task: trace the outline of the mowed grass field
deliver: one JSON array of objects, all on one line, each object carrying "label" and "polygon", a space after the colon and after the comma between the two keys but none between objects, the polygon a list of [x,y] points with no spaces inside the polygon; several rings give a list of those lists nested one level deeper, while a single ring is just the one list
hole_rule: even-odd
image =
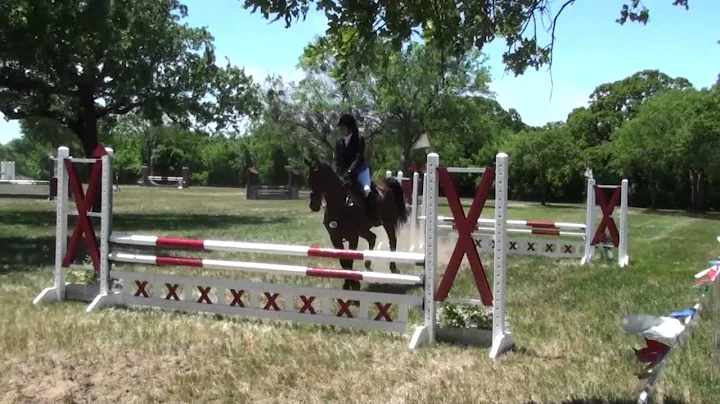
[{"label": "mowed grass field", "polygon": [[[409,335],[389,334],[303,324],[133,308],[111,308],[87,315],[86,304],[78,302],[33,306],[32,299],[52,282],[55,219],[54,202],[2,199],[0,208],[0,403],[155,403],[247,402],[470,403],[633,403],[636,398],[634,372],[638,367],[631,348],[640,346],[641,339],[624,333],[619,325],[624,313],[663,315],[692,306],[698,294],[692,287],[694,274],[707,266],[707,260],[720,254],[718,217],[696,217],[670,212],[651,214],[638,210],[630,211],[630,267],[621,270],[613,263],[597,262],[581,268],[577,261],[509,256],[507,305],[511,330],[519,349],[492,363],[488,358],[488,349],[437,345],[410,352],[407,347]],[[113,228],[116,232],[329,246],[321,214],[309,212],[307,201],[245,201],[242,189],[189,188],[185,190],[124,187],[115,196]],[[659,384],[657,397],[667,403],[720,403],[720,382],[710,380],[712,317],[705,315],[682,350],[676,351]],[[584,222],[585,206],[541,207],[530,204],[511,204],[509,218]],[[337,265],[335,262],[222,253],[211,256],[268,262]],[[463,296],[474,289],[466,266],[453,289]],[[217,276],[239,276],[201,269],[163,268],[163,272]],[[280,282],[339,286],[342,281],[322,281],[288,277]],[[373,270],[388,271],[382,264],[376,263]],[[492,203],[482,216],[492,217]],[[250,274],[247,279],[268,279]],[[154,268],[132,267],[140,271]],[[419,314],[411,318],[419,324]]]}]

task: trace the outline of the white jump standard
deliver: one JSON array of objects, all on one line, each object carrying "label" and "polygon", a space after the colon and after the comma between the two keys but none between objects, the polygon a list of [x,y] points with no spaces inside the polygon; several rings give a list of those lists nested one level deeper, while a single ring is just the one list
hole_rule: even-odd
[{"label": "white jump standard", "polygon": [[[423,322],[415,331],[410,341],[410,348],[454,338],[452,333],[437,324],[436,305],[443,302],[460,301],[482,304],[476,299],[447,297],[459,267],[449,265],[436,289],[437,251],[437,212],[438,189],[442,185],[446,193],[455,192],[436,153],[428,155],[427,207],[430,219],[426,221],[425,240],[426,252],[357,251],[262,243],[177,238],[146,235],[125,235],[112,233],[112,156],[99,146],[95,159],[72,159],[67,148],[60,148],[58,154],[58,178],[56,258],[53,286],[44,290],[33,303],[57,301],[78,296],[79,285],[65,284],[65,272],[74,260],[83,235],[93,262],[93,269],[99,272],[99,288],[89,298],[88,312],[104,307],[128,304],[196,312],[208,312],[352,327],[391,332],[406,332],[409,325],[409,308],[419,308],[423,313]],[[320,258],[389,261],[423,266],[422,275],[408,275],[217,259],[157,255],[122,250],[123,246],[132,248],[155,247],[190,250],[219,251]],[[244,280],[117,270],[112,265],[139,264],[146,266],[198,267],[236,272],[337,279],[399,285],[416,285],[423,288],[422,295],[379,293],[260,282]],[[493,306],[493,331],[476,330],[492,342],[490,357],[495,358],[513,346],[513,341],[505,323],[505,242],[495,243],[494,290],[491,295],[479,257],[468,230],[461,238],[453,257],[459,261],[467,252],[483,304]],[[494,224],[495,238],[504,241],[507,191],[507,154],[497,156],[497,174],[490,168],[484,183],[487,188],[496,178],[496,220]],[[94,163],[86,193],[78,180],[75,164]],[[70,189],[77,207],[77,224],[71,240],[67,242]],[[102,208],[99,213],[93,211],[96,192],[101,192]],[[100,218],[100,236],[96,237],[91,218]],[[480,214],[475,203],[470,215]]]}]

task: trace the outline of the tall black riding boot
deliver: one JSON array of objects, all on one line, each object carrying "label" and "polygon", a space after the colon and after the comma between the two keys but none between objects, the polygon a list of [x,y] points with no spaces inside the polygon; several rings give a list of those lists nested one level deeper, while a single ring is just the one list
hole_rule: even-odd
[{"label": "tall black riding boot", "polygon": [[371,191],[366,198],[366,213],[371,222],[375,224],[379,222],[378,215],[376,208],[376,203],[375,192]]}]

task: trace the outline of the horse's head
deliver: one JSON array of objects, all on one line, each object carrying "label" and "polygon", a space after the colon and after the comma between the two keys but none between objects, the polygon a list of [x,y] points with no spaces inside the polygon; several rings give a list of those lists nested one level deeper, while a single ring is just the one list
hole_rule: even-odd
[{"label": "horse's head", "polygon": [[334,175],[331,167],[327,164],[317,160],[311,161],[305,161],[309,168],[308,182],[310,189],[310,210],[317,213],[321,208],[323,198],[324,198],[330,184],[331,175]]}]

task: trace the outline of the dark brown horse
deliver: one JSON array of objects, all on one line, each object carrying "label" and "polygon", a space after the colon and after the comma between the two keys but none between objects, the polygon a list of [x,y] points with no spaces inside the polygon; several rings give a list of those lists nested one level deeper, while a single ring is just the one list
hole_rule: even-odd
[{"label": "dark brown horse", "polygon": [[[320,211],[323,199],[325,200],[324,225],[328,232],[334,248],[339,249],[344,249],[344,241],[348,241],[349,249],[356,251],[360,237],[366,240],[371,250],[375,247],[376,236],[371,229],[381,225],[387,233],[391,251],[395,251],[397,246],[397,236],[400,226],[408,221],[408,213],[405,204],[402,186],[394,177],[378,182],[373,181],[372,187],[377,194],[376,201],[377,219],[370,218],[366,212],[363,203],[348,204],[348,195],[354,201],[358,201],[357,191],[353,193],[328,163],[315,162],[311,164],[308,182],[311,190],[310,199],[310,209],[314,212]],[[359,289],[360,285],[357,281],[346,280],[343,289]],[[352,270],[353,260],[340,260],[341,268]],[[398,273],[396,263],[391,261],[389,268],[392,273]],[[365,261],[365,267],[369,270],[371,265],[370,261]]]}]

